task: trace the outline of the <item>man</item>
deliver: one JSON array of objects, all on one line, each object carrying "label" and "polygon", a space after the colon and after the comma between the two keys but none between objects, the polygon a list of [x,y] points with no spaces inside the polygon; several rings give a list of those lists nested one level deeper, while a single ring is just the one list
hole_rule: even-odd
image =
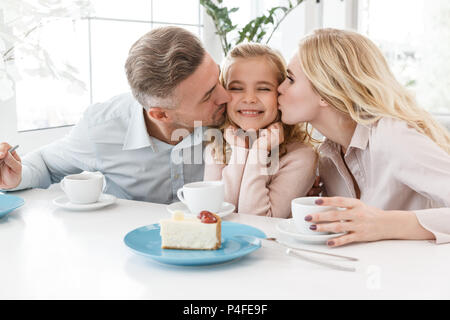
[{"label": "man", "polygon": [[183,184],[203,179],[203,161],[184,161],[201,148],[203,138],[200,126],[217,126],[224,122],[225,105],[230,99],[229,93],[219,84],[219,67],[205,50],[197,37],[184,29],[176,27],[163,27],[151,31],[139,39],[131,48],[125,66],[127,76],[132,93],[119,95],[104,103],[94,104],[87,109],[79,122],[66,137],[27,155],[22,161],[15,151],[11,154],[7,151],[11,146],[7,143],[0,144],[0,175],[0,189],[17,190],[36,187],[45,188],[60,181],[64,176],[85,171],[101,171],[107,182],[106,192],[121,198],[164,203],[170,203],[177,199],[176,192]]}]

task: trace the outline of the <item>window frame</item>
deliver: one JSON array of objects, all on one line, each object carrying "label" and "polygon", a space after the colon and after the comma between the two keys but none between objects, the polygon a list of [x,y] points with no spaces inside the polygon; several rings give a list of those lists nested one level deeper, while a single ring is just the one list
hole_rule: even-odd
[{"label": "window frame", "polygon": [[[147,0],[151,3],[150,19],[146,20],[113,18],[96,15],[85,17],[80,20],[87,20],[87,37],[86,41],[88,42],[88,72],[89,74],[86,85],[89,92],[89,105],[93,104],[94,91],[95,89],[93,85],[93,70],[92,37],[92,21],[107,21],[131,23],[141,23],[150,24],[150,29],[152,29],[154,25],[167,25],[197,27],[198,29],[198,34],[201,35],[204,31],[204,27],[202,11],[203,11],[199,0],[197,4],[198,8],[198,23],[178,23],[154,20],[153,15],[154,0]],[[34,132],[62,128],[73,127],[76,123],[57,126],[41,127],[43,128],[26,129],[18,130],[18,120],[20,116],[17,111],[17,107],[16,96],[14,96],[14,111],[16,115],[15,120],[15,131],[18,133]]]}]

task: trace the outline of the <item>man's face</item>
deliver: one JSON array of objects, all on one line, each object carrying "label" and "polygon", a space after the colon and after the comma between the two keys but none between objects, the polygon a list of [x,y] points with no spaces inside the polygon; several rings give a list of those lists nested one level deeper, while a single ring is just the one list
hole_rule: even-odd
[{"label": "man's face", "polygon": [[219,126],[224,122],[225,116],[226,105],[231,99],[230,95],[219,82],[219,75],[220,71],[219,67],[210,56],[207,52],[202,62],[193,74],[179,84],[175,90],[175,94],[179,104],[177,108],[168,111],[173,121],[174,126],[178,128],[181,127],[191,130],[194,126],[194,121],[201,121],[203,126]]}]

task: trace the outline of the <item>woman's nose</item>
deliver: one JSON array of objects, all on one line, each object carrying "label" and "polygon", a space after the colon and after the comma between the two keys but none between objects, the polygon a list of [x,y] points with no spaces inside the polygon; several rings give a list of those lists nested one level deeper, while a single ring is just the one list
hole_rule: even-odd
[{"label": "woman's nose", "polygon": [[279,94],[283,94],[284,88],[284,84],[286,80],[284,81],[278,86],[277,90]]}]

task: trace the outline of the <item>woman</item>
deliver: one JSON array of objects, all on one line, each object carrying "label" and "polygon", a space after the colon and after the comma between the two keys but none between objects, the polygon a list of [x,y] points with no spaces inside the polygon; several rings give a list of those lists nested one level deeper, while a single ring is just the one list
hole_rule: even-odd
[{"label": "woman", "polygon": [[331,29],[320,29],[301,41],[298,53],[290,61],[287,78],[279,87],[279,102],[283,122],[290,124],[307,121],[327,138],[319,148],[320,157],[319,168],[327,196],[316,201],[318,205],[342,207],[348,210],[308,215],[305,219],[312,222],[329,221],[323,224],[313,224],[310,228],[317,231],[346,232],[345,235],[329,240],[328,245],[334,247],[353,242],[389,239],[436,239],[436,243],[450,242],[450,134],[425,111],[416,105],[414,98],[397,82],[380,50],[367,38],[354,32]]}]

